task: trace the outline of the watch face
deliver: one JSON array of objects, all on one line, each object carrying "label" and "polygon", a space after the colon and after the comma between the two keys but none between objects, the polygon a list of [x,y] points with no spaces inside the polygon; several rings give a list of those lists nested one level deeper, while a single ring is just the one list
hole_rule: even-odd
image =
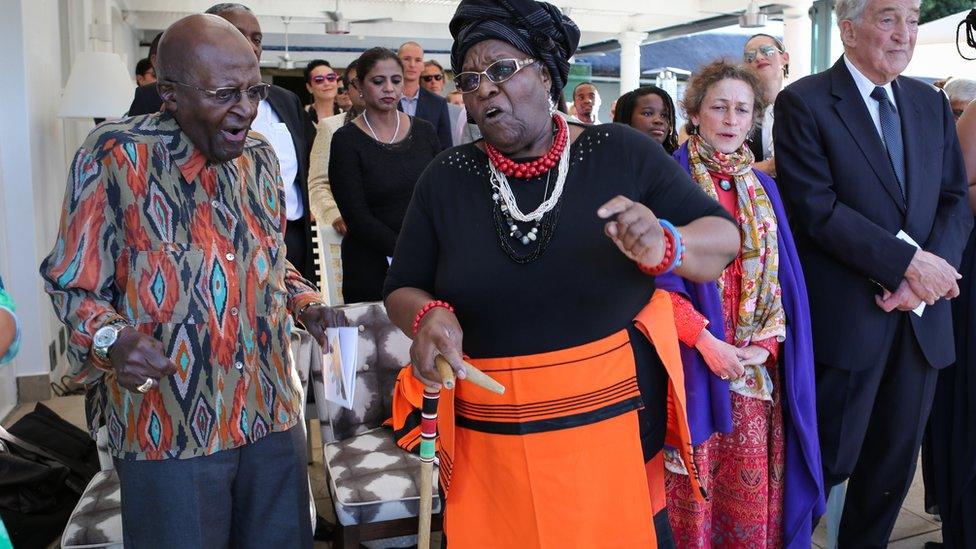
[{"label": "watch face", "polygon": [[107,326],[99,329],[95,334],[93,338],[93,346],[99,348],[106,348],[112,345],[116,341],[118,333],[117,329],[112,326]]}]

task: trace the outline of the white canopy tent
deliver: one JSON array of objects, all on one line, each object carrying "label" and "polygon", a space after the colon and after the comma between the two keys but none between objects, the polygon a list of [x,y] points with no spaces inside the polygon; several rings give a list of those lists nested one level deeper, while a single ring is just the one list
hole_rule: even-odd
[{"label": "white canopy tent", "polygon": [[[976,61],[969,61],[961,57],[957,48],[956,34],[959,23],[964,20],[969,10],[933,21],[920,26],[916,46],[912,60],[905,72],[909,76],[933,79],[943,79],[950,76],[976,78]],[[963,28],[960,35],[959,49],[968,57],[976,57],[976,51],[967,46],[965,40],[965,28]]]}]

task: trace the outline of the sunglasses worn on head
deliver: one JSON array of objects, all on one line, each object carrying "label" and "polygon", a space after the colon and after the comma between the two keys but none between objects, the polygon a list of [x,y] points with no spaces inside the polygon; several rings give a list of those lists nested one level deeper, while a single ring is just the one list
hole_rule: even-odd
[{"label": "sunglasses worn on head", "polygon": [[329,73],[324,75],[316,75],[311,78],[312,82],[316,84],[320,84],[326,81],[335,82],[338,78],[337,74],[333,73]]},{"label": "sunglasses worn on head", "polygon": [[764,45],[754,49],[746,50],[744,53],[744,60],[748,63],[754,62],[760,52],[764,57],[768,58],[777,53],[781,53],[777,47],[772,45]]},{"label": "sunglasses worn on head", "polygon": [[523,68],[536,62],[535,58],[526,58],[524,59],[503,59],[493,62],[483,71],[478,72],[474,71],[467,71],[457,74],[454,79],[455,87],[463,93],[468,93],[476,91],[480,86],[482,74],[494,84],[500,84],[510,79]]},{"label": "sunglasses worn on head", "polygon": [[239,102],[243,94],[246,94],[249,100],[253,103],[257,103],[267,98],[271,84],[263,83],[255,84],[245,89],[233,87],[225,87],[217,88],[212,90],[181,82],[174,80],[167,80],[172,83],[197,90],[221,103],[235,103]]},{"label": "sunglasses worn on head", "polygon": [[428,83],[435,80],[439,82],[443,80],[443,78],[444,78],[442,74],[435,74],[433,75],[422,75],[421,78],[422,78],[424,82],[428,82]]}]

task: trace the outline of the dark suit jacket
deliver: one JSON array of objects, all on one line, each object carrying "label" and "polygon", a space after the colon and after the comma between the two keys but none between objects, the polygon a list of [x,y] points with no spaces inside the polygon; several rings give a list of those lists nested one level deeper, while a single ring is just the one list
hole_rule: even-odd
[{"label": "dark suit jacket", "polygon": [[136,88],[133,100],[127,113],[128,116],[134,116],[158,112],[161,110],[162,100],[159,94],[155,83],[140,86]]},{"label": "dark suit jacket", "polygon": [[419,90],[419,94],[415,116],[427,121],[433,125],[436,131],[442,150],[453,146],[452,130],[451,129],[452,125],[447,105],[446,99],[430,92],[422,87]]},{"label": "dark suit jacket", "polygon": [[953,331],[949,303],[943,299],[926,309],[921,319],[912,313],[884,313],[874,302],[882,287],[893,290],[900,284],[916,249],[894,236],[902,229],[925,249],[958,266],[972,222],[966,199],[966,174],[950,107],[943,94],[925,83],[901,76],[892,83],[902,127],[906,164],[907,201],[903,198],[884,145],[842,57],[830,70],[800,80],[784,89],[776,98],[774,136],[778,182],[788,205],[809,293],[816,361],[836,368],[859,370],[878,364],[888,352],[900,314],[908,314],[920,347],[931,366],[941,368],[954,361]]},{"label": "dark suit jacket", "polygon": [[304,208],[304,213],[302,219],[298,220],[303,226],[306,236],[306,272],[301,273],[307,278],[311,276],[310,281],[317,284],[317,280],[314,276],[313,260],[314,250],[311,236],[310,209],[307,179],[308,179],[309,157],[316,130],[296,94],[278,86],[272,85],[267,100],[271,107],[288,129],[294,143],[298,164],[296,179],[300,190]]}]

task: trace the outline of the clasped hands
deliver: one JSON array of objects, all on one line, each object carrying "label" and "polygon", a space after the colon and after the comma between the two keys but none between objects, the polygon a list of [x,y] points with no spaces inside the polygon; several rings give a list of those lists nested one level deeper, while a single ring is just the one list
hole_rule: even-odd
[{"label": "clasped hands", "polygon": [[882,296],[876,296],[876,304],[886,312],[897,310],[902,311],[911,311],[924,301],[927,305],[932,305],[940,299],[953,299],[959,295],[958,281],[963,277],[954,268],[943,259],[929,252],[920,249],[916,251],[902,281],[894,293],[886,290]]},{"label": "clasped hands", "polygon": [[746,366],[757,366],[765,364],[769,357],[769,350],[757,345],[750,345],[739,348],[713,336],[707,329],[703,329],[694,345],[702,356],[710,370],[716,375],[724,380],[736,379],[744,375]]}]

